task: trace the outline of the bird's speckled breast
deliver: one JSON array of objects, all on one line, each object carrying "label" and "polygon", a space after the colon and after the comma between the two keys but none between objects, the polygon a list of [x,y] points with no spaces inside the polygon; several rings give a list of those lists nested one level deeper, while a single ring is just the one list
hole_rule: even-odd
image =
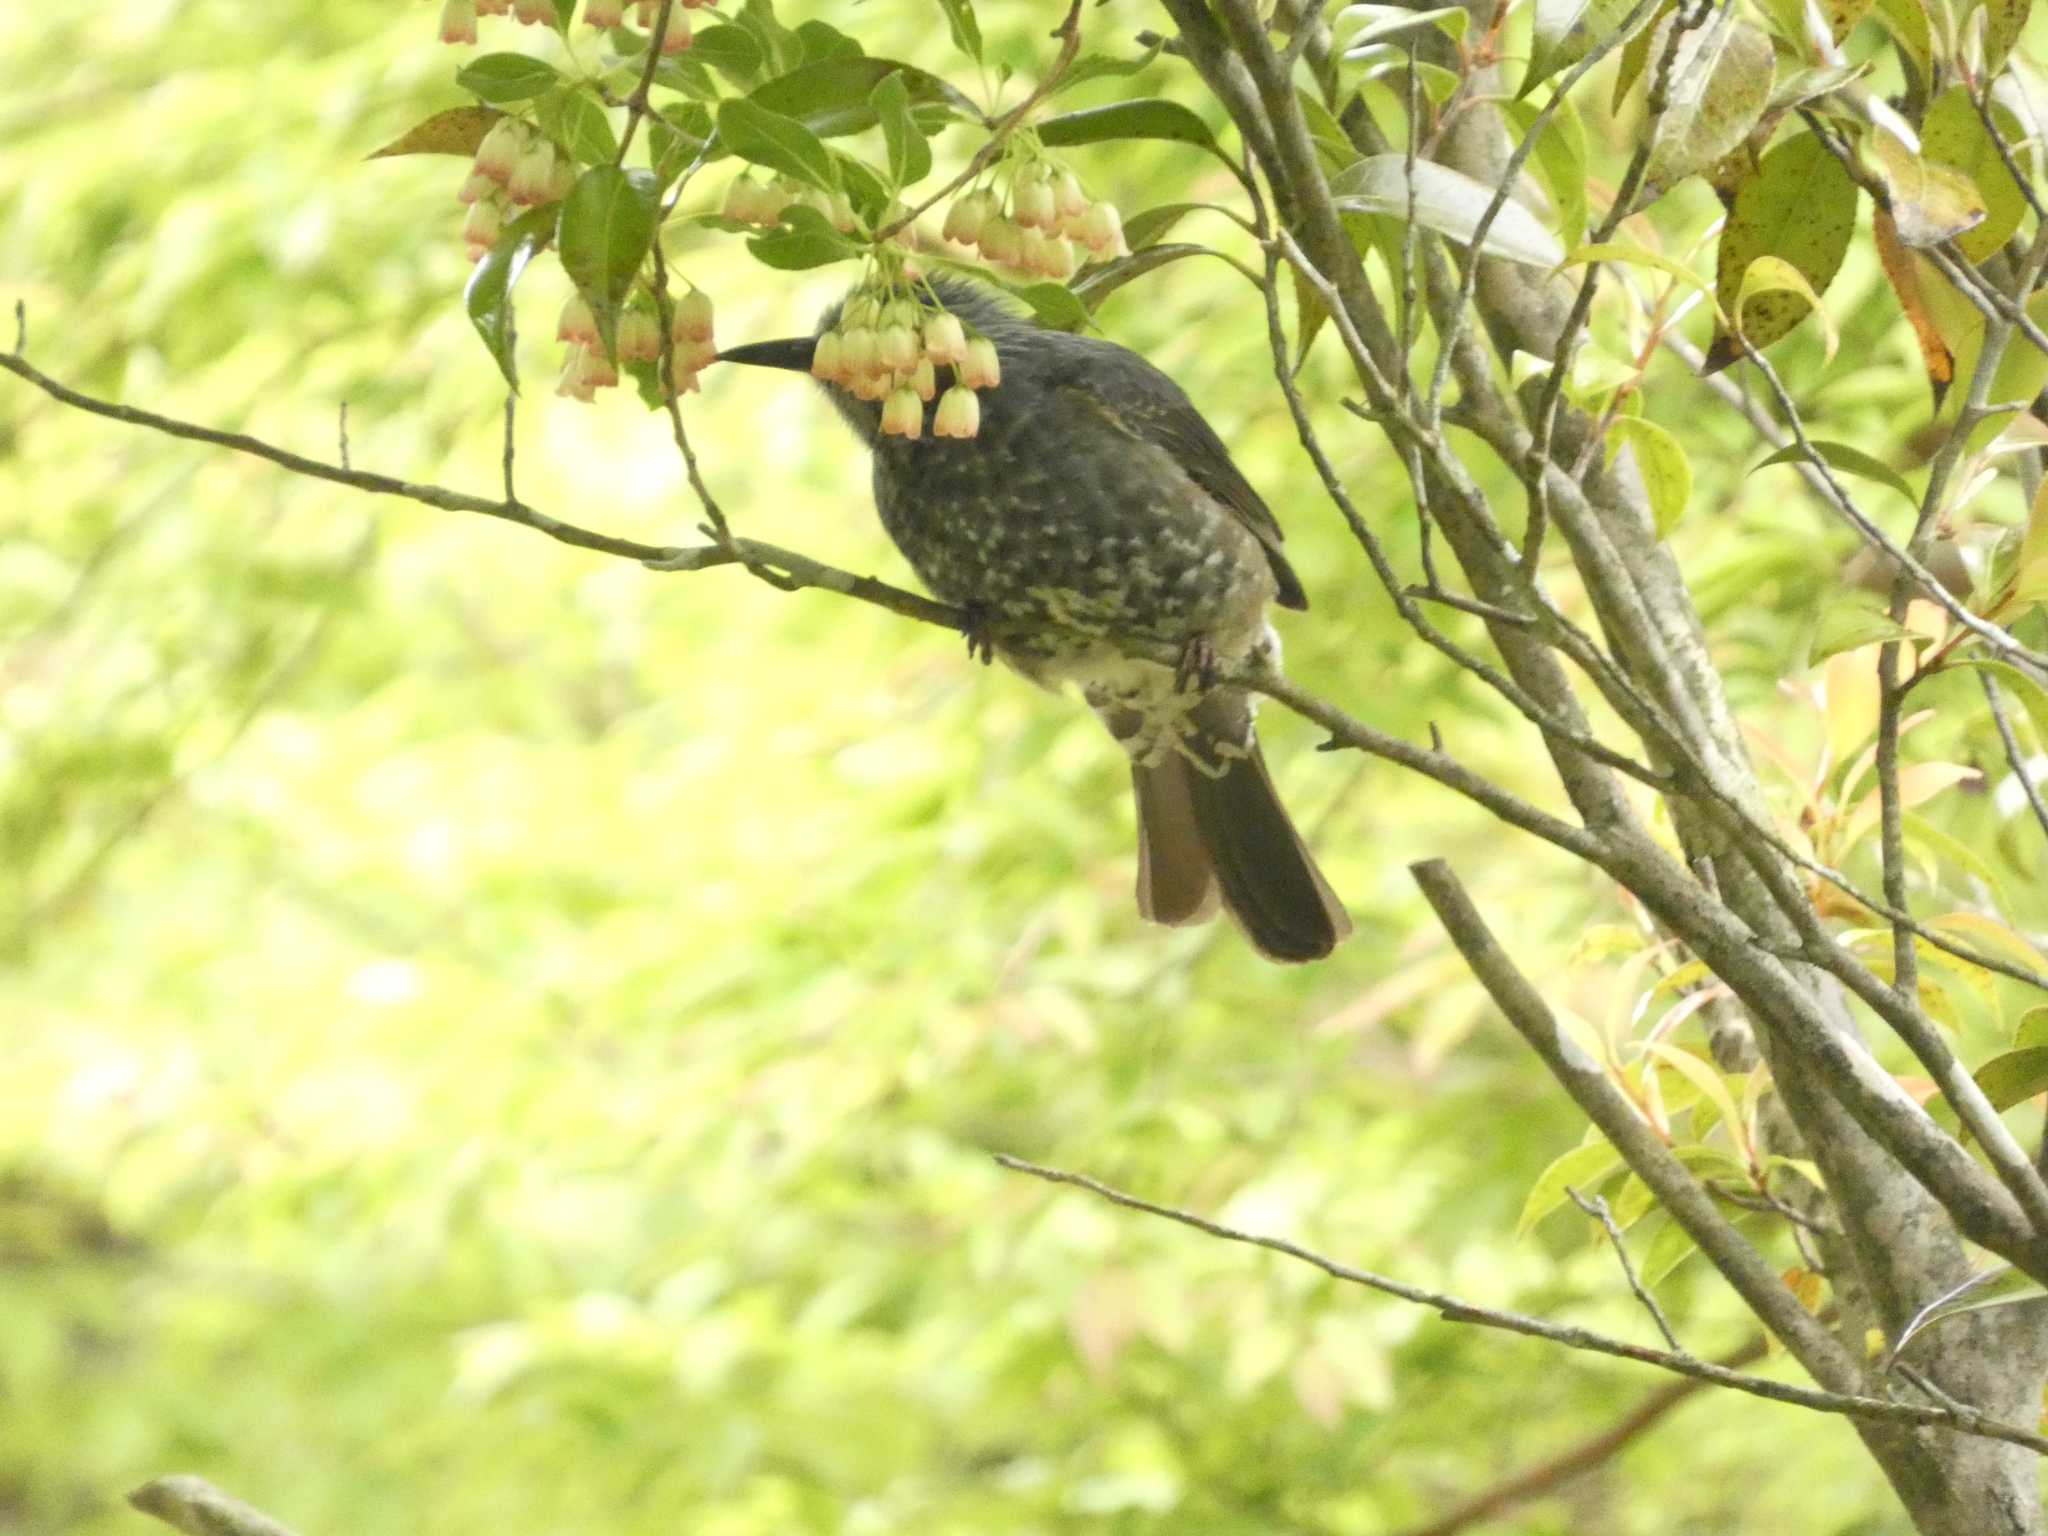
[{"label": "bird's speckled breast", "polygon": [[1180,645],[1200,636],[1229,656],[1264,631],[1263,609],[1276,590],[1268,559],[1255,537],[1160,448],[1107,432],[1075,444],[1021,424],[1010,432],[967,441],[882,439],[874,457],[874,489],[881,522],[923,581],[947,602],[979,605],[993,624],[1047,624],[1109,639]]}]

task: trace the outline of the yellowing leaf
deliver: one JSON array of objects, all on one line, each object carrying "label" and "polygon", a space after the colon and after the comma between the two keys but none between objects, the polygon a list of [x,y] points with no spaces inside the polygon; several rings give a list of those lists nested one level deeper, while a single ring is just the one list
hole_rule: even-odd
[{"label": "yellowing leaf", "polygon": [[1900,241],[1909,248],[1923,248],[1940,244],[1978,226],[1987,216],[1986,202],[1968,176],[1950,166],[1932,161],[1916,152],[1890,132],[1878,128],[1865,138],[1889,192],[1891,217]]},{"label": "yellowing leaf", "polygon": [[488,106],[471,106],[448,109],[430,116],[396,139],[371,153],[366,159],[419,154],[445,154],[472,157],[491,128],[505,114]]},{"label": "yellowing leaf", "polygon": [[[1789,262],[1775,256],[1758,256],[1743,273],[1734,310],[1735,327],[1751,340],[1747,319],[1754,301],[1768,298],[1776,300],[1786,296],[1801,300],[1818,315],[1823,327],[1825,359],[1831,362],[1839,344],[1839,334],[1831,318],[1820,304],[1818,294],[1804,274]],[[1759,313],[1760,319],[1778,312],[1775,304]]]}]

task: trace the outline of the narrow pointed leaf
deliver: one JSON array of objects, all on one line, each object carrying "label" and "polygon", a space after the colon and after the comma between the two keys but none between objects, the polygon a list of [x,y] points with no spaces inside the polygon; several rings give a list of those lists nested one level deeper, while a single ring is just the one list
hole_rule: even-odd
[{"label": "narrow pointed leaf", "polygon": [[[1415,165],[1414,212],[1416,222],[1469,246],[1484,213],[1494,200],[1496,189],[1454,170],[1425,160]],[[1340,210],[1407,219],[1410,205],[1405,157],[1395,153],[1362,159],[1331,181]],[[1565,249],[1527,208],[1510,197],[1501,204],[1483,243],[1484,254],[1538,267],[1555,267],[1565,262]]]},{"label": "narrow pointed leaf", "polygon": [[552,205],[529,210],[513,221],[473,270],[465,289],[465,308],[470,320],[509,384],[517,390],[514,348],[512,289],[530,262],[555,234],[557,210]]},{"label": "narrow pointed leaf", "polygon": [[1066,147],[1121,140],[1148,139],[1190,143],[1220,154],[1213,133],[1203,119],[1187,107],[1164,98],[1144,98],[1055,116],[1038,123],[1038,136],[1047,146]]},{"label": "narrow pointed leaf", "polygon": [[543,60],[519,53],[495,53],[481,56],[464,65],[456,74],[456,83],[485,102],[501,105],[539,97],[554,89],[562,81],[559,73]]},{"label": "narrow pointed leaf", "polygon": [[593,310],[608,355],[615,350],[614,332],[618,311],[646,261],[657,223],[657,191],[653,173],[604,165],[585,172],[561,205],[557,240],[562,266]]},{"label": "narrow pointed leaf", "polygon": [[[1871,480],[1896,490],[1910,502],[1917,502],[1918,498],[1906,480],[1897,471],[1874,456],[1851,445],[1824,439],[1810,439],[1813,448],[1830,467],[1840,472]],[[1805,452],[1795,443],[1773,453],[1760,461],[1751,471],[1774,465],[1805,462]]]},{"label": "narrow pointed leaf", "polygon": [[900,189],[914,184],[930,173],[932,160],[929,144],[911,116],[907,86],[900,71],[889,74],[870,93],[869,102],[881,123],[892,182]]}]

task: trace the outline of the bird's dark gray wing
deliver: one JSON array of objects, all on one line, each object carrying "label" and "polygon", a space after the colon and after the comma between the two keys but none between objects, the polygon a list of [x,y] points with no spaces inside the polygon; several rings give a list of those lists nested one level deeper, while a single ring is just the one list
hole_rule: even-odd
[{"label": "bird's dark gray wing", "polygon": [[1206,492],[1218,500],[1257,537],[1268,557],[1278,586],[1276,599],[1284,608],[1307,609],[1306,594],[1281,549],[1283,533],[1270,510],[1232,462],[1226,447],[1178,385],[1138,355],[1122,347],[1098,342],[1072,354],[1072,360],[1049,384],[1081,395],[1118,429],[1168,452]]}]

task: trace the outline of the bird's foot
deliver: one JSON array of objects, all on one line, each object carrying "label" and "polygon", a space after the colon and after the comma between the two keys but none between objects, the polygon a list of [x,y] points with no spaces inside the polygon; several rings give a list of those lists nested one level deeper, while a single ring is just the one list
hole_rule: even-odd
[{"label": "bird's foot", "polygon": [[1186,644],[1182,652],[1175,677],[1177,691],[1206,693],[1217,685],[1219,674],[1219,661],[1213,645],[1206,636],[1197,636]]},{"label": "bird's foot", "polygon": [[970,602],[962,606],[961,630],[965,638],[967,651],[970,661],[979,659],[985,666],[993,663],[995,651],[991,630],[991,616],[986,606],[979,602]]}]

